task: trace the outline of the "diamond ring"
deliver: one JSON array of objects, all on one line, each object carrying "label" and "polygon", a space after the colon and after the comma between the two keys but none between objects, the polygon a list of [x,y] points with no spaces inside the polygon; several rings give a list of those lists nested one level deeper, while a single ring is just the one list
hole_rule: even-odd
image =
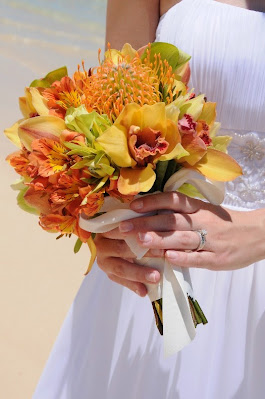
[{"label": "diamond ring", "polygon": [[203,229],[201,230],[197,230],[195,231],[199,236],[200,241],[198,247],[193,251],[198,251],[202,250],[205,245],[206,241],[206,239],[207,231]]}]

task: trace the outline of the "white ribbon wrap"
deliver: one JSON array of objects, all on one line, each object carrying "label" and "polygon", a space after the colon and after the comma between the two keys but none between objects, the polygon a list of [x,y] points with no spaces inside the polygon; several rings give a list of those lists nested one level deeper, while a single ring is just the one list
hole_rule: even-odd
[{"label": "white ribbon wrap", "polygon": [[[158,299],[163,298],[163,324],[164,350],[165,358],[177,352],[187,345],[194,339],[196,332],[192,318],[187,294],[193,297],[192,287],[190,279],[189,270],[172,265],[165,258],[148,258],[144,256],[148,250],[140,246],[135,236],[129,236],[125,240],[128,245],[137,258],[137,263],[143,266],[150,266],[155,268],[161,272],[162,278],[158,284],[147,284],[148,294],[151,302]],[[122,203],[118,200],[111,197],[106,197],[101,211],[106,213],[92,219],[87,220],[81,216],[79,222],[80,227],[84,230],[95,233],[104,233],[112,230],[119,226],[120,222],[123,221],[146,215],[153,215],[158,212],[146,214],[141,213],[137,213],[129,209],[129,203]],[[219,182],[209,181],[195,171],[183,168],[170,177],[165,186],[164,191],[175,191],[185,183],[191,184],[198,189],[208,201],[216,205],[222,203],[224,196],[224,184]]]}]

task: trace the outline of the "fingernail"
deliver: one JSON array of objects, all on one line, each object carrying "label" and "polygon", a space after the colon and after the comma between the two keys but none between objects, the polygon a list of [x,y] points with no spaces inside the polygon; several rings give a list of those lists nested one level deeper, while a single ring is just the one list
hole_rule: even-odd
[{"label": "fingernail", "polygon": [[148,273],[147,273],[145,277],[146,277],[146,280],[150,282],[154,282],[154,283],[158,281],[159,281],[159,277],[160,277],[158,272],[152,271],[154,272]]},{"label": "fingernail", "polygon": [[134,229],[132,228],[134,227],[132,223],[130,222],[128,222],[124,221],[126,222],[121,222],[119,226],[120,233],[121,232],[128,232]]},{"label": "fingernail", "polygon": [[131,204],[131,208],[137,210],[139,210],[143,208],[143,202],[142,200],[138,200],[136,201]]},{"label": "fingernail", "polygon": [[169,251],[171,250],[165,252],[167,253],[165,254],[167,258],[174,259],[174,260],[178,258],[178,256],[176,252],[174,251]]},{"label": "fingernail", "polygon": [[152,241],[152,235],[148,233],[139,233],[138,236],[139,236],[139,240],[146,243]]},{"label": "fingernail", "polygon": [[139,290],[136,290],[135,293],[140,296],[141,296],[141,294]]}]

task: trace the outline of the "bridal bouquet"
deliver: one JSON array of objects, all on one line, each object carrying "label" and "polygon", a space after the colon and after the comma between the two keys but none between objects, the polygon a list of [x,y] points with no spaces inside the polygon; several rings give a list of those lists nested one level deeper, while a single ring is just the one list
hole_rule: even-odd
[{"label": "bridal bouquet", "polygon": [[[242,173],[240,167],[225,151],[231,137],[215,135],[220,127],[216,120],[216,104],[206,101],[204,94],[196,95],[187,88],[189,76],[189,56],[171,44],[152,43],[136,52],[128,43],[119,51],[109,48],[98,67],[86,70],[84,62],[70,78],[65,67],[48,73],[43,79],[35,80],[25,90],[25,96],[18,99],[23,118],[5,131],[6,136],[20,149],[7,157],[9,163],[22,178],[12,186],[19,191],[17,199],[20,207],[26,211],[39,215],[39,224],[45,231],[59,233],[59,237],[75,234],[78,238],[74,250],[78,251],[82,243],[87,243],[91,252],[89,271],[95,259],[96,251],[93,239],[96,233],[110,230],[118,226],[119,222],[140,215],[130,211],[129,204],[136,196],[154,192],[178,190],[193,197],[203,197],[214,203],[220,203],[223,198],[222,182],[234,179]],[[161,259],[160,266],[166,275],[171,273],[169,290],[173,287],[174,299],[190,340],[194,334],[194,326],[206,320],[192,293],[189,277],[181,270],[174,270]],[[167,281],[163,281],[163,287],[156,287],[156,293],[150,294],[158,327],[162,334],[164,313],[167,301],[166,288]],[[137,256],[139,263],[148,264],[143,252],[136,240],[128,243]],[[184,301],[177,298],[179,289],[185,297]],[[177,347],[186,345],[187,337]],[[177,328],[182,328],[179,320]]]}]

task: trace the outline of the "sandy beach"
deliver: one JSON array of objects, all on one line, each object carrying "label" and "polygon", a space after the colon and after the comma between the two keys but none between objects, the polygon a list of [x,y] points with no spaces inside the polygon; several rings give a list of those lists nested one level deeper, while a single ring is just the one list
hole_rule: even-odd
[{"label": "sandy beach", "polygon": [[[9,187],[18,177],[7,163],[4,157],[17,149],[1,134],[0,139],[0,173],[1,185],[0,208],[2,227],[0,245],[1,288],[0,293],[1,319],[0,348],[1,364],[0,368],[1,390],[1,397],[8,399],[30,399],[67,311],[82,281],[88,263],[89,255],[88,249],[84,247],[76,256],[73,252],[75,239],[62,238],[56,242],[56,235],[46,233],[38,226],[38,217],[24,213],[16,204],[16,193]],[[42,0],[34,1],[10,1],[0,0],[0,84],[2,96],[1,107],[0,130],[10,126],[21,117],[18,105],[18,97],[23,95],[24,88],[34,79],[44,76],[51,70],[64,65],[68,65],[70,76],[80,61],[85,58],[87,67],[97,65],[97,49],[104,46],[105,0],[71,2],[67,0],[48,2]]]}]

